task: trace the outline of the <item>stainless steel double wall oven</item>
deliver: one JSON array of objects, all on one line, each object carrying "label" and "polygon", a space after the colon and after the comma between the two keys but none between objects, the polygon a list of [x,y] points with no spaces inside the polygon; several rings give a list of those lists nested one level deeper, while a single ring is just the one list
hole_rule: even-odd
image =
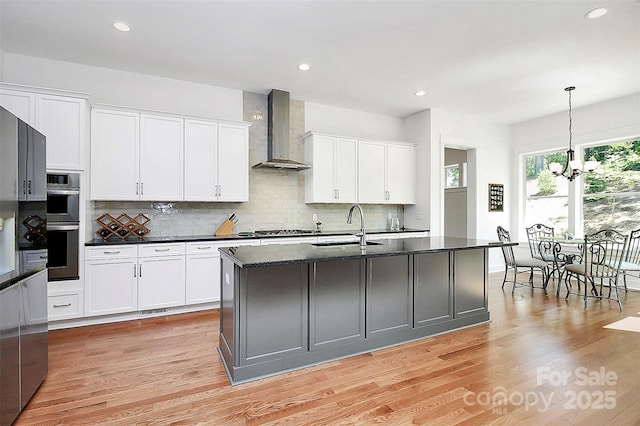
[{"label": "stainless steel double wall oven", "polygon": [[79,221],[80,175],[76,173],[47,173],[47,229],[49,281],[61,280],[78,279]]}]

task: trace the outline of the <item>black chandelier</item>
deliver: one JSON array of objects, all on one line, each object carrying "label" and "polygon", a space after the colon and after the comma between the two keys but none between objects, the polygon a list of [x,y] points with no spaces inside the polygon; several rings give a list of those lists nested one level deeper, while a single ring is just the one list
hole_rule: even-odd
[{"label": "black chandelier", "polygon": [[555,162],[549,164],[549,169],[554,176],[561,176],[566,178],[570,181],[573,181],[576,177],[581,175],[585,171],[590,173],[594,171],[599,165],[598,161],[586,161],[583,166],[580,160],[575,160],[575,153],[572,147],[572,116],[571,93],[575,89],[574,85],[563,89],[569,93],[569,148],[567,151],[566,161],[564,167],[559,163]]}]

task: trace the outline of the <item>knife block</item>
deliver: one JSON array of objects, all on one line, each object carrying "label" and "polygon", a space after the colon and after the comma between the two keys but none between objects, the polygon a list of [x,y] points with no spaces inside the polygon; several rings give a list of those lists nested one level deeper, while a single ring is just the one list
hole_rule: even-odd
[{"label": "knife block", "polygon": [[229,220],[225,220],[218,228],[215,232],[216,237],[217,236],[224,235],[229,235],[233,233],[234,224]]}]

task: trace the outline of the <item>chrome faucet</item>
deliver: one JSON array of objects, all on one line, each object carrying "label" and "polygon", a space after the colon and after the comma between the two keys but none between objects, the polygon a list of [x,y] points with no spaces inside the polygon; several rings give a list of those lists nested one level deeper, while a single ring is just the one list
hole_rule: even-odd
[{"label": "chrome faucet", "polygon": [[359,204],[354,204],[350,209],[348,214],[347,223],[350,224],[352,223],[352,214],[354,209],[357,208],[359,211],[360,215],[361,229],[360,233],[355,235],[360,237],[360,247],[363,251],[367,246],[366,240],[365,223],[363,211]]}]

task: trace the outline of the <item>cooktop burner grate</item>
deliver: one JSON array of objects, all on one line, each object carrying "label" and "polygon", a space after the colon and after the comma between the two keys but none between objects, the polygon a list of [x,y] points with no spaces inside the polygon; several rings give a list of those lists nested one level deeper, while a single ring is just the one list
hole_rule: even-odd
[{"label": "cooktop burner grate", "polygon": [[289,235],[291,236],[308,234],[312,234],[314,232],[311,230],[287,229],[280,229],[278,230],[258,230],[254,231],[254,234],[260,236],[285,236]]}]

